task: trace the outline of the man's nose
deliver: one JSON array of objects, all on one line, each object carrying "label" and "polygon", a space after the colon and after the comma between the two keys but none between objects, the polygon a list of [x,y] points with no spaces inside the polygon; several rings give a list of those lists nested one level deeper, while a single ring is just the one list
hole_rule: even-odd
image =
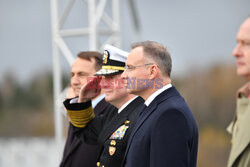
[{"label": "man's nose", "polygon": [[73,76],[71,79],[71,84],[74,85],[79,85],[80,83],[80,81],[78,77],[77,76]]},{"label": "man's nose", "polygon": [[238,57],[242,55],[242,52],[240,44],[237,44],[234,49],[233,51],[233,55],[234,57]]},{"label": "man's nose", "polygon": [[127,74],[126,70],[124,70],[121,76],[122,79],[126,79],[127,78]]}]

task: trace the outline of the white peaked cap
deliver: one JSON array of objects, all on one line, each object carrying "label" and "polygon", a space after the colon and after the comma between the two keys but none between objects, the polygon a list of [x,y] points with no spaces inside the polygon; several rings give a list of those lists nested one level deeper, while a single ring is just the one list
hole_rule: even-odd
[{"label": "white peaked cap", "polygon": [[108,44],[104,46],[104,50],[103,59],[102,69],[95,73],[97,74],[94,75],[98,76],[109,75],[115,75],[123,72],[124,71],[125,63],[127,59],[129,53],[111,45]]},{"label": "white peaked cap", "polygon": [[104,50],[109,52],[110,56],[109,59],[110,59],[118,61],[123,62],[125,63],[128,57],[128,55],[129,53],[118,48],[108,44],[107,44],[104,46]]}]

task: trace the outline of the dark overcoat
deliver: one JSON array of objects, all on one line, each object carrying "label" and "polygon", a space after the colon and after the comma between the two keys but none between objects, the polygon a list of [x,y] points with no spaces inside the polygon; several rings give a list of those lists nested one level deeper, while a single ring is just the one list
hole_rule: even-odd
[{"label": "dark overcoat", "polygon": [[[60,162],[60,167],[96,167],[96,164],[98,156],[98,146],[96,145],[90,145],[79,139],[73,134],[73,128],[72,124],[69,124],[68,134],[64,149],[63,157],[61,163]],[[105,99],[102,99],[96,106],[94,109],[95,116],[99,116],[104,115],[104,113],[108,112],[115,109],[111,104],[105,101]]]}]

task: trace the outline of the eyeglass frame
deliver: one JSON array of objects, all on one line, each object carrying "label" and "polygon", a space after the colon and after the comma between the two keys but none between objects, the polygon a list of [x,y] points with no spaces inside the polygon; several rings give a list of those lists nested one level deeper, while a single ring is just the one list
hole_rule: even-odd
[{"label": "eyeglass frame", "polygon": [[129,67],[127,66],[124,67],[125,70],[124,71],[128,72],[140,67],[151,65],[156,64],[154,63],[147,63],[145,64],[134,66]]}]

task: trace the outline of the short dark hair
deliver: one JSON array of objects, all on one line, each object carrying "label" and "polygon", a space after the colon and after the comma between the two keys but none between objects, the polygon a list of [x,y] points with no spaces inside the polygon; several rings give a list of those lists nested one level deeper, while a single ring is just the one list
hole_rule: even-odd
[{"label": "short dark hair", "polygon": [[78,53],[77,57],[80,58],[82,58],[90,61],[92,57],[93,58],[95,59],[95,67],[96,71],[100,70],[102,66],[102,59],[103,55],[99,52],[93,51],[85,51]]},{"label": "short dark hair", "polygon": [[172,67],[172,63],[171,56],[167,49],[161,44],[153,41],[141,41],[143,42],[138,42],[134,43],[131,45],[132,49],[133,49],[137,47],[142,47],[143,49],[143,56],[144,56],[153,60],[154,60],[159,67],[163,74],[168,75],[166,76],[170,77]]}]

